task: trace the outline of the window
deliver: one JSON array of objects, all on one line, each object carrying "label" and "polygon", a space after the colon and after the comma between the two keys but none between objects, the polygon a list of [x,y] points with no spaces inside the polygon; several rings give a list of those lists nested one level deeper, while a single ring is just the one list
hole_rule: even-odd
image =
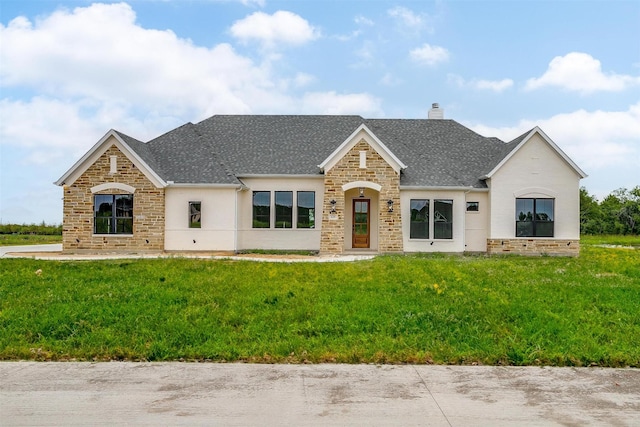
[{"label": "window", "polygon": [[530,198],[516,198],[516,237],[554,237],[554,199],[538,198],[540,199]]},{"label": "window", "polygon": [[253,228],[270,228],[270,206],[271,200],[269,191],[253,191]]},{"label": "window", "polygon": [[[315,228],[315,191],[297,191],[295,204],[298,210],[294,213],[294,191],[274,191],[274,198],[275,215],[274,224],[274,228],[292,229],[294,226],[294,215],[296,220],[295,227],[299,229],[311,229]],[[271,221],[271,191],[253,191],[253,228],[269,228],[272,226]]]},{"label": "window", "polygon": [[466,211],[469,212],[478,212],[479,210],[479,202],[466,202]]},{"label": "window", "polygon": [[201,228],[201,202],[189,202],[189,228]]},{"label": "window", "polygon": [[434,200],[434,239],[452,239],[453,204],[453,200]]},{"label": "window", "polygon": [[412,199],[410,202],[411,215],[410,228],[410,238],[423,239],[429,239],[429,200],[423,199]]},{"label": "window", "polygon": [[315,228],[315,192],[311,191],[297,191],[297,228]]},{"label": "window", "polygon": [[133,194],[115,195],[98,194],[94,196],[94,234],[133,234]]},{"label": "window", "polygon": [[292,228],[293,214],[293,191],[275,191],[275,228]]}]

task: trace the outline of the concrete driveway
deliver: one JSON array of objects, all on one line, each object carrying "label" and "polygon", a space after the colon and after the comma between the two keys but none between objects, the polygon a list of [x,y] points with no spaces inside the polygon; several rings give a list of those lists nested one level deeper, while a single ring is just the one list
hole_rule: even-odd
[{"label": "concrete driveway", "polygon": [[169,425],[354,425],[443,426],[640,426],[640,369],[447,366],[333,365],[278,365],[179,363],[142,363],[0,362],[0,426]]}]

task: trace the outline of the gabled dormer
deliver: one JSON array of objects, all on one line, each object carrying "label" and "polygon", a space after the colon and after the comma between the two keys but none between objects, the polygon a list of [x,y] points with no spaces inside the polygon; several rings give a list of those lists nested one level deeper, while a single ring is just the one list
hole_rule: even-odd
[{"label": "gabled dormer", "polygon": [[[324,160],[318,167],[325,173],[329,171],[345,157],[358,143],[365,143],[376,153],[399,175],[401,171],[408,167],[390,151],[386,145],[363,123],[347,138],[342,143],[339,147]],[[367,169],[367,159],[365,150],[358,153],[359,168]]]}]

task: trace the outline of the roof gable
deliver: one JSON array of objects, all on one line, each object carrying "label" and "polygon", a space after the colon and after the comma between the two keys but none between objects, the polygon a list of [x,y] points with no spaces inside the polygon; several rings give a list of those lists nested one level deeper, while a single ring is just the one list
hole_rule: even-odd
[{"label": "roof gable", "polygon": [[507,145],[515,146],[506,155],[489,173],[482,177],[482,179],[490,178],[505,164],[526,144],[537,134],[568,164],[576,173],[581,178],[586,178],[588,175],[577,166],[538,126],[536,126],[528,132],[516,138]]},{"label": "roof gable", "polygon": [[161,188],[167,186],[164,181],[149,165],[125,140],[132,144],[137,143],[144,145],[143,143],[125,135],[119,133],[112,129],[105,134],[92,148],[55,182],[56,185],[60,186],[73,184],[98,158],[104,154],[111,145],[115,145],[156,187]]},{"label": "roof gable", "polygon": [[318,166],[323,172],[329,170],[335,166],[360,140],[364,139],[398,174],[402,170],[408,167],[394,155],[395,154],[364,124],[362,124],[346,139]]}]

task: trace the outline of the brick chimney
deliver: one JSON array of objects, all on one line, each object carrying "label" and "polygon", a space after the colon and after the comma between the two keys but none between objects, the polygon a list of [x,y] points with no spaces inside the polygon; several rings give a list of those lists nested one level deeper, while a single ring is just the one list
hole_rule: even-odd
[{"label": "brick chimney", "polygon": [[431,108],[428,113],[428,119],[439,120],[445,119],[444,118],[444,110],[440,108],[438,103],[433,103]]}]

